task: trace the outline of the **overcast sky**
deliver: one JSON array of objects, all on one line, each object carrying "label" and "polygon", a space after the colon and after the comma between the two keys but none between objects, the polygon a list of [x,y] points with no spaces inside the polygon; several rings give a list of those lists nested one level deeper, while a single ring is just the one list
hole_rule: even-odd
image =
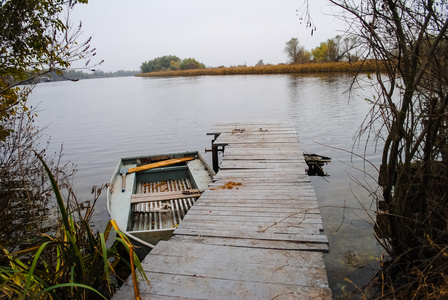
[{"label": "overcast sky", "polygon": [[88,5],[77,5],[71,16],[72,21],[82,21],[84,31],[80,41],[90,36],[94,37],[91,43],[97,50],[96,59],[105,61],[102,65],[96,68],[104,71],[131,70],[139,70],[142,62],[166,55],[175,55],[182,59],[192,57],[210,67],[221,66],[254,65],[261,59],[266,63],[276,64],[288,62],[284,51],[285,43],[293,37],[298,38],[301,45],[310,50],[322,42],[343,32],[344,25],[331,15],[335,8],[329,5],[327,0],[310,0],[311,12],[317,28],[312,37],[309,30],[299,19],[303,0],[126,0],[90,0]]}]

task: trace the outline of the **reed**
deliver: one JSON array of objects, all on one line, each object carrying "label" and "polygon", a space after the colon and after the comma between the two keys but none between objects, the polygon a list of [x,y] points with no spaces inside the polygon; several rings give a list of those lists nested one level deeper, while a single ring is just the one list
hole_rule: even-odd
[{"label": "reed", "polygon": [[[43,165],[52,185],[60,215],[62,225],[55,237],[46,235],[46,240],[36,246],[12,254],[0,244],[0,298],[29,299],[108,299],[115,291],[118,281],[123,279],[119,278],[115,271],[115,267],[120,263],[126,264],[132,272],[135,289],[135,298],[140,298],[137,283],[134,267],[140,272],[141,276],[147,280],[146,276],[130,242],[125,235],[120,232],[114,221],[110,221],[103,233],[94,234],[87,220],[83,219],[75,221],[74,212],[65,206],[61,193],[53,175],[43,159],[36,153]],[[109,248],[106,242],[113,231],[118,235]],[[119,245],[126,249],[127,255],[121,255],[118,249]]]},{"label": "reed", "polygon": [[347,62],[310,63],[302,64],[285,64],[275,65],[253,66],[248,67],[244,66],[224,68],[226,67],[215,68],[199,69],[179,71],[170,71],[156,72],[137,74],[138,77],[156,77],[179,76],[202,76],[225,75],[251,75],[274,74],[312,73],[335,72],[355,73],[356,72],[371,72],[383,68],[377,62],[368,60],[366,61],[360,61],[351,63]]}]

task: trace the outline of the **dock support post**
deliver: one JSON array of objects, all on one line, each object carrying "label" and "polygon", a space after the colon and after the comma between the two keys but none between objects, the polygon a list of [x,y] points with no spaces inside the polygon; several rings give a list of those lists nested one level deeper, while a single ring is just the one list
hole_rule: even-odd
[{"label": "dock support post", "polygon": [[214,145],[211,146],[212,150],[212,159],[213,169],[215,172],[216,174],[219,170],[219,165],[218,150],[218,146]]}]

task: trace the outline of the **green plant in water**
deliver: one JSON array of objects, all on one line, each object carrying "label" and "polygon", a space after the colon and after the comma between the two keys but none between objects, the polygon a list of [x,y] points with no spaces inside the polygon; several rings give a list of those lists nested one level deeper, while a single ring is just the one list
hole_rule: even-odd
[{"label": "green plant in water", "polygon": [[[10,298],[21,299],[108,299],[114,293],[120,279],[114,269],[121,261],[131,269],[134,282],[135,298],[140,299],[136,275],[134,268],[138,270],[143,278],[149,283],[131,244],[127,237],[119,231],[117,225],[113,220],[108,223],[104,233],[94,234],[86,218],[75,222],[72,212],[68,211],[65,205],[59,188],[50,170],[42,158],[36,153],[43,164],[52,186],[59,209],[62,225],[59,231],[55,237],[46,236],[46,241],[37,246],[19,252],[11,253],[0,244],[0,299]],[[107,248],[106,242],[113,228],[117,236],[112,246]],[[121,245],[126,251],[128,256],[121,255],[118,249]]]}]

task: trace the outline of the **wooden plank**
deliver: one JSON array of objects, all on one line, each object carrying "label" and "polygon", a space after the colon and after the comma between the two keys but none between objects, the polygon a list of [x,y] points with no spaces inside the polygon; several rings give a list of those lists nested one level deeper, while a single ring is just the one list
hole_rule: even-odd
[{"label": "wooden plank", "polygon": [[[147,273],[152,284],[149,288],[143,279],[139,285],[141,294],[143,299],[165,299],[166,295],[177,297],[181,299],[226,299],[230,300],[247,299],[299,299],[308,300],[331,299],[331,290],[327,287],[298,286],[283,284],[279,284],[259,282],[254,282],[243,280],[232,280],[217,278],[202,277],[191,275],[177,275],[162,273],[156,273],[149,270]],[[132,291],[132,283],[128,282],[128,290]],[[131,298],[116,298],[119,299],[134,299],[132,294]]]},{"label": "wooden plank", "polygon": [[289,132],[293,133],[296,132],[294,127],[290,126],[286,127],[279,124],[270,126],[262,125],[250,125],[246,124],[248,125],[226,126],[214,127],[206,134],[213,135],[228,133],[233,133],[256,132],[265,133],[272,132]]},{"label": "wooden plank", "polygon": [[[245,262],[239,261],[235,261],[233,257],[226,256],[217,254],[213,260],[209,260],[202,258],[171,256],[152,254],[146,258],[143,266],[151,281],[153,273],[168,274],[174,274],[165,266],[170,265],[176,265],[176,275],[180,275],[207,278],[217,278],[234,281],[253,282],[276,284],[282,285],[311,286],[323,288],[328,286],[327,276],[325,268],[307,267],[287,264],[281,265],[265,263],[254,263],[250,261]],[[264,249],[255,249],[247,248],[246,251],[257,250],[263,251]],[[217,251],[214,248],[209,251]],[[221,246],[210,246],[216,248]],[[170,249],[171,252],[176,249]],[[205,255],[206,252],[200,252]]]},{"label": "wooden plank", "polygon": [[225,149],[225,155],[235,155],[258,154],[267,154],[275,156],[273,157],[284,156],[294,156],[303,157],[303,151],[298,147],[285,148],[281,147],[271,148],[260,148],[256,147],[252,148],[244,147],[237,147],[236,145],[232,145]]},{"label": "wooden plank", "polygon": [[190,221],[200,223],[206,223],[212,221],[220,221],[229,223],[229,227],[235,227],[240,225],[237,223],[273,224],[276,223],[295,224],[322,224],[321,216],[318,214],[306,214],[290,216],[273,216],[269,217],[263,216],[225,216],[213,214],[205,214],[201,215],[191,214],[187,214],[183,221]]},{"label": "wooden plank", "polygon": [[314,222],[302,222],[298,223],[282,222],[277,223],[260,221],[256,222],[250,222],[241,220],[237,222],[235,221],[232,222],[224,220],[207,218],[207,220],[190,218],[182,220],[182,228],[186,229],[191,228],[204,229],[231,228],[248,228],[249,231],[268,231],[286,233],[301,233],[297,230],[311,230],[305,234],[320,234],[323,230],[323,226],[320,219],[308,219]]},{"label": "wooden plank", "polygon": [[187,236],[177,235],[179,236],[173,236],[169,241],[179,240],[182,242],[194,242],[198,243],[216,245],[238,247],[247,248],[245,247],[254,248],[274,249],[281,250],[311,251],[327,253],[328,251],[328,245],[320,243],[310,243],[287,241],[254,240],[252,239],[240,239],[220,237],[209,237]]},{"label": "wooden plank", "polygon": [[274,163],[288,162],[289,163],[306,163],[306,161],[299,156],[295,156],[287,155],[288,154],[274,156],[269,154],[257,153],[250,153],[240,154],[236,153],[228,154],[230,153],[225,153],[224,157],[225,155],[226,160],[238,160],[236,161],[247,160],[262,161]]},{"label": "wooden plank", "polygon": [[197,198],[201,196],[200,190],[194,189],[187,189],[189,190],[182,191],[160,192],[140,194],[133,194],[131,197],[131,204],[150,202],[163,201],[177,199],[193,198]]},{"label": "wooden plank", "polygon": [[312,192],[308,191],[303,191],[299,194],[291,192],[284,191],[280,191],[276,192],[272,190],[264,190],[260,189],[260,194],[256,194],[257,189],[249,190],[221,190],[215,189],[216,193],[215,195],[208,193],[200,198],[199,199],[198,203],[203,203],[206,201],[216,201],[216,203],[220,203],[230,201],[263,201],[270,202],[271,200],[276,201],[283,200],[286,204],[291,200],[296,201],[300,201],[311,203],[317,204],[316,196]]},{"label": "wooden plank", "polygon": [[244,195],[254,195],[258,192],[265,197],[286,195],[295,196],[299,196],[308,194],[315,195],[314,191],[310,183],[304,182],[306,183],[300,182],[296,183],[292,182],[282,185],[270,182],[266,182],[265,184],[257,184],[244,183],[236,181],[217,181],[210,184],[209,189],[202,194],[207,196],[211,194],[219,195],[225,193],[225,194]]},{"label": "wooden plank", "polygon": [[222,176],[215,176],[214,178],[215,182],[221,183],[224,182],[239,182],[246,185],[255,184],[259,184],[261,185],[269,183],[272,184],[294,184],[307,183],[311,184],[311,181],[308,176],[305,178],[301,178],[298,176],[290,176],[282,178],[276,177],[274,176],[269,178],[267,177],[262,177],[256,178],[248,176],[246,177],[238,177],[230,175],[224,175]]},{"label": "wooden plank", "polygon": [[254,122],[252,123],[248,123],[218,124],[214,124],[209,132],[220,132],[229,131],[229,132],[237,130],[244,130],[257,131],[266,130],[271,131],[275,130],[284,131],[295,131],[295,128],[291,124],[277,123],[258,123]]},{"label": "wooden plank", "polygon": [[279,206],[286,205],[284,206],[302,207],[302,205],[308,205],[318,206],[318,202],[312,196],[308,199],[304,198],[293,199],[287,198],[289,199],[277,199],[275,196],[270,199],[252,199],[249,197],[245,199],[237,199],[231,198],[233,199],[223,198],[219,199],[213,198],[206,198],[206,197],[199,199],[201,200],[196,203],[201,204],[210,204],[217,203],[215,204],[234,206],[236,210],[240,206],[244,206],[248,205],[257,204],[260,206],[269,205]]},{"label": "wooden plank", "polygon": [[284,178],[286,179],[292,177],[296,177],[300,178],[307,175],[303,173],[303,170],[291,169],[277,170],[273,169],[266,173],[266,170],[261,169],[220,169],[215,178],[218,178],[222,176],[228,176],[246,178],[255,178],[253,179],[260,178]]},{"label": "wooden plank", "polygon": [[[255,249],[247,249],[239,247],[230,247],[204,244],[186,239],[174,239],[171,241],[161,241],[151,252],[152,255],[185,257],[187,259],[195,259],[214,260],[216,256],[223,257],[231,257],[233,262],[239,262],[244,263],[249,262],[259,264],[299,265],[303,267],[312,268],[325,268],[322,253],[307,252],[302,254],[295,251],[291,251]],[[177,248],[182,248],[182,251],[172,251]]]},{"label": "wooden plank", "polygon": [[298,138],[296,134],[285,133],[281,132],[274,133],[268,132],[258,132],[260,133],[245,131],[247,132],[240,132],[242,133],[236,132],[224,133],[220,134],[216,140],[239,140],[244,141],[248,143],[252,140],[264,140],[268,142],[271,142],[275,140],[284,139],[284,142],[290,141],[291,142],[298,142]]},{"label": "wooden plank", "polygon": [[247,155],[243,156],[233,155],[226,155],[226,159],[230,161],[235,161],[242,162],[247,161],[260,162],[271,163],[269,164],[278,163],[299,164],[306,164],[306,163],[303,159],[290,157],[291,158],[286,158],[282,159],[277,157],[273,159],[268,156],[270,155]]},{"label": "wooden plank", "polygon": [[271,137],[280,136],[297,137],[297,133],[295,130],[291,129],[282,129],[278,127],[277,128],[267,129],[262,129],[246,128],[238,129],[240,128],[232,129],[229,128],[220,133],[222,134],[220,135],[238,136],[245,136],[249,137],[254,136],[267,136]]},{"label": "wooden plank", "polygon": [[266,201],[262,203],[257,203],[257,201],[247,201],[237,206],[233,203],[229,203],[225,201],[220,202],[214,201],[204,202],[206,201],[199,201],[194,205],[200,207],[204,206],[214,210],[223,208],[233,210],[254,209],[258,209],[261,205],[264,210],[272,210],[281,207],[286,210],[287,209],[293,210],[304,209],[317,209],[320,207],[315,203],[303,204],[299,206],[293,203],[291,204],[286,203],[284,204],[280,204],[273,202]]},{"label": "wooden plank", "polygon": [[[315,194],[309,189],[304,189],[300,191],[290,191],[280,190],[276,191],[271,189],[262,189],[250,188],[248,187],[245,189],[240,188],[238,189],[235,188],[230,190],[228,189],[220,189],[216,188],[213,190],[207,190],[211,191],[203,194],[201,198],[204,199],[208,197],[236,197],[233,199],[299,199],[305,197],[315,198]],[[213,195],[209,193],[213,191],[215,194]]]},{"label": "wooden plank", "polygon": [[295,131],[295,128],[291,124],[273,123],[269,124],[265,123],[257,123],[242,123],[236,124],[238,123],[228,124],[214,124],[209,131],[209,133],[230,131],[239,130],[245,130],[258,131],[262,130],[266,130],[266,129],[271,131],[275,130],[284,131]]},{"label": "wooden plank", "polygon": [[253,158],[249,160],[243,159],[236,159],[233,157],[230,158],[227,158],[221,162],[221,166],[235,164],[235,168],[247,168],[246,165],[252,165],[250,164],[258,165],[256,164],[266,165],[270,168],[278,168],[279,170],[288,169],[292,169],[305,168],[308,166],[304,160],[279,160],[257,159]]},{"label": "wooden plank", "polygon": [[311,181],[284,182],[275,182],[272,180],[267,180],[264,182],[259,182],[254,180],[252,181],[240,181],[236,177],[235,180],[219,180],[212,182],[209,186],[210,188],[221,189],[233,189],[237,190],[260,189],[275,191],[279,190],[282,191],[292,188],[296,189],[300,187],[304,189],[312,189]]},{"label": "wooden plank", "polygon": [[198,230],[190,229],[184,229],[181,227],[175,228],[174,234],[179,235],[205,236],[226,237],[246,239],[274,240],[290,241],[303,242],[311,242],[328,244],[328,238],[324,235],[314,234],[316,235],[298,234],[278,234],[263,232],[247,232],[236,230],[219,230],[219,231],[203,229]]},{"label": "wooden plank", "polygon": [[251,138],[240,136],[230,136],[224,135],[226,136],[221,136],[217,138],[214,142],[214,144],[225,143],[237,146],[241,145],[256,144],[270,144],[275,145],[279,147],[284,143],[293,143],[297,141],[297,137],[291,137],[278,135],[274,137],[260,136],[254,136]]},{"label": "wooden plank", "polygon": [[258,139],[246,140],[242,138],[240,139],[236,138],[224,137],[219,137],[215,140],[214,144],[217,145],[238,144],[263,144],[268,143],[273,144],[292,143],[296,141],[296,138],[281,138],[269,139],[269,142],[265,139]]},{"label": "wooden plank", "polygon": [[263,170],[252,169],[245,169],[247,170],[242,169],[226,170],[220,169],[217,173],[217,175],[228,174],[233,175],[231,176],[236,176],[255,175],[253,176],[261,175],[265,175],[265,177],[290,176],[306,176],[302,172],[296,169],[280,169],[276,170],[274,169],[267,172]]},{"label": "wooden plank", "polygon": [[242,212],[249,213],[252,215],[260,215],[268,213],[283,213],[292,215],[300,213],[306,213],[320,210],[316,207],[308,208],[274,208],[252,207],[239,207],[237,210],[232,207],[226,207],[206,205],[200,205],[197,203],[191,208],[189,212],[199,210],[209,211],[232,212]]},{"label": "wooden plank", "polygon": [[311,215],[315,215],[320,217],[320,211],[317,209],[304,210],[302,211],[294,210],[293,212],[275,211],[270,210],[254,212],[250,210],[241,211],[229,210],[220,209],[220,210],[215,209],[213,210],[202,207],[194,208],[190,209],[187,215],[205,215],[228,216],[234,216],[257,217],[262,217],[269,218],[267,217],[289,218],[296,217],[300,218],[306,215],[306,216]]},{"label": "wooden plank", "polygon": [[236,148],[257,149],[290,149],[294,151],[298,149],[300,149],[297,142],[285,142],[281,143],[271,143],[273,144],[268,143],[252,144],[254,143],[248,144],[231,144],[226,146],[224,152],[231,148]]},{"label": "wooden plank", "polygon": [[[285,234],[317,235],[321,233],[322,229],[317,226],[313,224],[289,225],[291,224],[252,224],[248,222],[237,224],[239,229],[247,232],[262,233]],[[194,222],[183,220],[181,224],[183,230],[191,229],[197,231],[205,229],[206,230],[211,230],[220,231],[224,228],[228,228],[230,224],[226,222],[216,222],[210,221],[206,224],[204,223]],[[232,223],[233,226],[236,223]]]},{"label": "wooden plank", "polygon": [[222,161],[220,168],[223,169],[284,169],[301,170],[303,174],[308,168],[307,163],[296,163],[298,162],[290,163],[286,162],[282,163],[283,162],[273,163],[263,162],[251,161],[247,162],[242,160],[241,161],[231,160],[229,161]]}]

